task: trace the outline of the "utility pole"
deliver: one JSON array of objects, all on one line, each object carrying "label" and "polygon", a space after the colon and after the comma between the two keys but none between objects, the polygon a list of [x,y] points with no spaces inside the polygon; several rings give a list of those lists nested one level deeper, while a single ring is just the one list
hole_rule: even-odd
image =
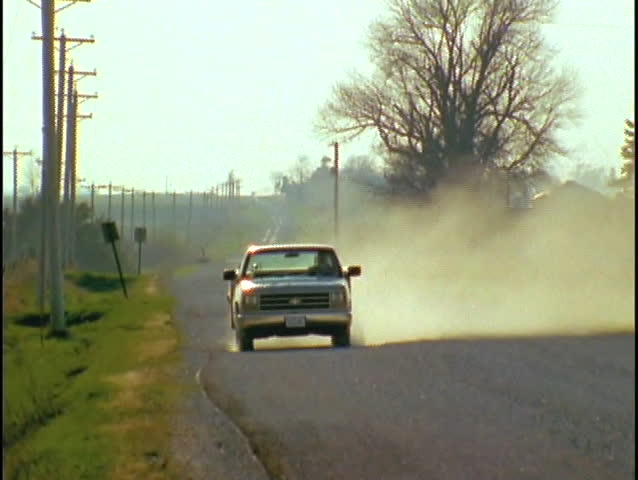
[{"label": "utility pole", "polygon": [[[78,119],[91,119],[93,114],[85,115],[78,114],[77,110],[80,103],[87,99],[98,98],[97,94],[89,95],[77,93],[75,86],[76,83],[87,76],[96,76],[97,72],[78,71],[71,65],[68,72],[68,93],[63,95],[68,98],[67,103],[67,123],[66,150],[64,184],[64,195],[63,199],[65,210],[66,221],[65,230],[66,234],[74,229],[73,215],[71,215],[75,208],[75,193],[77,166],[77,139]],[[95,41],[91,38],[90,40],[84,39],[71,39],[80,43]],[[97,188],[104,188],[102,185]]]},{"label": "utility pole", "polygon": [[177,235],[177,224],[176,203],[176,191],[174,191],[173,194],[172,208],[173,212],[173,235],[176,239]]},{"label": "utility pole", "polygon": [[[94,43],[93,36],[89,39],[79,38],[70,38],[65,36],[63,29],[60,37],[53,37],[53,31],[51,31],[51,55],[53,55],[54,46],[52,41],[60,41],[59,53],[58,88],[57,120],[55,126],[56,144],[56,175],[59,183],[61,176],[63,149],[63,126],[65,87],[64,78],[66,58],[66,51],[76,47],[83,43]],[[63,202],[61,239],[62,241],[62,268],[68,263],[69,257],[68,245],[73,243],[70,236],[69,225],[73,221],[68,218],[73,214],[69,210],[68,200],[67,177],[65,174],[65,184]],[[44,11],[45,5],[50,3],[51,17],[50,23],[53,28],[54,19],[53,0],[42,1],[41,9]],[[32,39],[39,40],[44,40],[45,35],[41,36],[32,35]],[[67,42],[79,44],[67,49]],[[72,78],[69,84],[69,98],[71,94]],[[59,9],[59,11],[75,3],[75,0],[72,3]],[[55,71],[52,64],[51,69],[52,75]],[[64,170],[69,168],[67,163]],[[59,184],[57,188],[59,197]],[[60,208],[51,206],[51,208]],[[52,57],[50,62],[53,63]]]},{"label": "utility pole", "polygon": [[205,225],[207,216],[208,208],[208,202],[209,198],[207,192],[203,190],[202,195],[202,208],[199,216],[200,220],[199,220],[201,225]]},{"label": "utility pole", "polygon": [[234,197],[234,188],[235,184],[234,177],[234,172],[231,170],[229,173],[227,181],[227,185],[228,197],[229,201],[232,201]]},{"label": "utility pole", "polygon": [[334,161],[335,173],[334,196],[334,201],[335,203],[334,207],[335,235],[335,239],[339,238],[338,237],[339,231],[339,143],[335,141],[334,146]]},{"label": "utility pole", "polygon": [[43,45],[42,52],[43,103],[43,159],[47,166],[48,185],[47,192],[48,215],[46,215],[49,252],[50,284],[51,292],[50,305],[52,325],[52,331],[56,334],[63,334],[66,330],[65,308],[63,293],[63,279],[60,252],[60,241],[59,208],[60,186],[59,169],[56,160],[58,159],[55,132],[54,70],[54,0],[41,0],[41,12]]},{"label": "utility pole", "polygon": [[93,182],[91,185],[91,199],[90,203],[91,207],[91,216],[92,224],[95,220],[95,185]]},{"label": "utility pole", "polygon": [[[73,136],[75,132],[75,116],[72,114],[76,111],[73,102],[73,95],[70,95],[67,110],[66,160],[64,163],[64,192],[62,201],[64,216],[63,214],[62,245],[62,267],[68,264],[69,258],[69,246],[71,234],[71,203],[70,199],[71,195],[71,178],[72,176],[70,160],[75,142]],[[73,64],[69,69],[69,93],[73,92]],[[60,125],[62,125],[62,116],[60,113]],[[65,72],[60,70],[61,76]],[[62,145],[60,141],[60,150]]]},{"label": "utility pole", "polygon": [[125,194],[126,190],[124,186],[121,189],[121,237],[123,241],[125,239],[124,234],[125,208]]},{"label": "utility pole", "polygon": [[69,245],[69,260],[71,264],[74,260],[75,246],[75,212],[76,196],[77,174],[77,138],[78,120],[92,118],[92,114],[86,115],[82,115],[78,114],[79,99],[97,98],[97,94],[91,95],[81,95],[77,93],[77,89],[73,88],[73,92],[69,94],[69,102],[71,114],[67,136],[67,162],[66,160],[67,169],[70,169],[70,209],[68,217],[69,221],[68,231],[67,232],[70,240]]},{"label": "utility pole", "polygon": [[[208,209],[210,210],[214,209],[216,205],[217,199],[215,196],[215,187],[210,187],[210,192],[208,196]],[[209,217],[210,219],[210,214]]]},{"label": "utility pole", "polygon": [[187,225],[186,240],[187,244],[190,244],[191,228],[192,213],[193,199],[193,192],[192,190],[190,191],[189,200],[188,214],[187,221]]},{"label": "utility pole", "polygon": [[134,203],[135,199],[135,192],[134,188],[131,188],[131,204],[130,217],[131,233],[133,234],[135,228],[134,221],[134,211],[135,207]]},{"label": "utility pole", "polygon": [[16,259],[17,251],[17,217],[18,177],[18,159],[22,156],[31,156],[33,155],[32,151],[26,152],[19,152],[16,146],[12,152],[3,152],[3,155],[12,157],[13,165],[13,192],[12,215],[11,238],[11,249],[10,251],[13,258]]},{"label": "utility pole", "polygon": [[156,237],[156,210],[155,197],[155,193],[153,190],[151,193],[152,223],[152,229],[153,241],[155,241]]},{"label": "utility pole", "polygon": [[[40,317],[43,325],[44,321],[44,310],[46,297],[47,277],[47,257],[48,253],[47,244],[47,217],[46,199],[48,198],[48,165],[44,158],[40,160],[41,172],[41,182],[39,199],[40,201],[40,239],[38,265],[38,302]],[[43,129],[43,135],[45,130]]]},{"label": "utility pole", "polygon": [[[63,152],[63,138],[64,124],[63,120],[64,114],[64,95],[65,87],[64,80],[66,53],[66,37],[63,29],[59,38],[59,51],[60,55],[59,59],[58,84],[58,94],[57,115],[56,124],[58,163],[58,168],[60,172],[62,164]],[[63,264],[65,261],[64,254],[63,256]],[[65,245],[63,240],[63,250]],[[66,195],[66,190],[63,195]]]},{"label": "utility pole", "polygon": [[145,229],[146,227],[146,191],[143,191],[142,194],[142,225]]},{"label": "utility pole", "polygon": [[[55,38],[59,43],[59,63],[57,72],[58,74],[58,94],[57,115],[56,128],[58,152],[58,159],[59,169],[61,170],[63,155],[64,121],[63,123],[64,113],[64,100],[66,96],[71,99],[74,82],[73,74],[74,72],[72,64],[69,69],[68,93],[65,92],[65,83],[66,53],[76,47],[83,43],[95,43],[93,37],[88,39],[84,38],[70,38],[66,36],[62,30],[60,37]],[[68,198],[68,182],[66,173],[65,173],[64,196],[64,203],[67,204]],[[69,106],[67,112],[67,121],[70,120],[69,116],[71,112],[71,102],[69,101]],[[73,47],[67,48],[67,42],[77,44]],[[34,39],[41,40],[42,37],[33,36]],[[65,170],[68,170],[68,165],[65,161]],[[67,135],[67,150],[69,140]]]},{"label": "utility pole", "polygon": [[[43,317],[44,305],[44,294],[47,247],[48,252],[51,293],[50,299],[52,327],[53,334],[64,334],[66,330],[66,324],[63,293],[63,283],[62,266],[60,254],[60,207],[59,203],[60,195],[60,170],[58,146],[56,144],[54,82],[54,31],[55,15],[54,0],[42,0],[39,6],[35,2],[28,0],[34,5],[41,9],[42,41],[42,103],[43,121],[42,136],[43,142],[42,155],[43,159],[42,170],[42,229],[40,255],[40,312]],[[75,0],[56,11],[60,11],[72,5],[78,1],[87,2],[91,0]]]},{"label": "utility pole", "polygon": [[109,182],[108,186],[108,190],[107,211],[107,219],[108,221],[112,221],[112,184],[113,183]]},{"label": "utility pole", "polygon": [[[69,256],[69,241],[71,225],[70,187],[71,183],[71,170],[69,160],[72,154],[73,144],[75,143],[73,137],[75,128],[74,124],[75,118],[73,114],[75,110],[73,103],[73,96],[69,94],[69,101],[67,107],[67,126],[66,153],[63,201],[64,221],[64,226],[62,234],[63,267],[68,264]],[[61,164],[63,112],[62,111],[64,96],[62,92],[59,99],[59,106],[60,110],[58,119],[60,127],[58,131],[59,136],[60,156],[60,162]],[[61,91],[63,92],[63,88],[64,66],[64,35],[61,42],[61,58],[60,79]],[[72,64],[69,69],[68,82],[69,80],[68,90],[70,94],[73,90],[73,83],[74,69]]]}]

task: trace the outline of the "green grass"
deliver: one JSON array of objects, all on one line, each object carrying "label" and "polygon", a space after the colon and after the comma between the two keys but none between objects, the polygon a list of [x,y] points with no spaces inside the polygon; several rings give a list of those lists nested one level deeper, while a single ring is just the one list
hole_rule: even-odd
[{"label": "green grass", "polygon": [[49,337],[40,327],[32,291],[33,278],[25,274],[7,284],[6,298],[22,298],[6,305],[3,345],[4,369],[4,411],[3,436],[4,479],[11,480],[50,478],[88,479],[177,478],[172,472],[168,450],[168,435],[173,408],[184,387],[175,383],[174,370],[180,359],[177,349],[179,339],[170,319],[173,300],[163,293],[153,277],[128,278],[129,300],[123,297],[117,276],[77,272],[66,275],[65,292],[70,334],[65,338]]}]

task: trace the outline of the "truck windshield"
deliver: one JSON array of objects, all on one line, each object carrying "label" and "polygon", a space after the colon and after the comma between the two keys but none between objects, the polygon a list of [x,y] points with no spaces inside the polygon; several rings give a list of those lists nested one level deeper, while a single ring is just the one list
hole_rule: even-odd
[{"label": "truck windshield", "polygon": [[337,277],[341,276],[339,263],[334,252],[323,250],[288,250],[284,251],[272,251],[255,253],[250,256],[245,267],[244,277],[251,278],[255,278],[267,276],[279,276],[296,275]]}]

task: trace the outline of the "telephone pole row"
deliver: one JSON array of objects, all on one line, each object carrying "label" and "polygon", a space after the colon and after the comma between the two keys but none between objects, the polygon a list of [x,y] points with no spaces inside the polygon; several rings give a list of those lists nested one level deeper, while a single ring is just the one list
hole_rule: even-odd
[{"label": "telephone pole row", "polygon": [[[54,37],[55,15],[54,0],[41,0],[40,5],[28,0],[33,4],[39,7],[41,12],[42,36],[34,38],[42,41],[42,84],[43,102],[42,106],[43,120],[43,169],[42,196],[45,213],[41,248],[40,281],[40,311],[43,316],[45,262],[44,257],[48,246],[49,258],[51,327],[54,334],[66,334],[66,323],[63,290],[63,272],[60,248],[60,197],[62,130],[62,118],[59,113],[62,108],[58,105],[58,121],[56,130],[56,122],[54,41],[62,39]],[[66,52],[66,37],[61,52],[61,58]],[[65,66],[61,64],[59,70],[64,72]],[[62,7],[58,11],[76,3],[74,1],[69,5]],[[64,88],[63,80],[60,89]],[[70,39],[72,42],[79,39]]]},{"label": "telephone pole row", "polygon": [[92,114],[84,115],[78,113],[78,107],[80,103],[80,98],[87,99],[98,98],[97,94],[91,95],[81,95],[77,93],[77,89],[74,85],[74,66],[70,65],[68,75],[68,82],[69,90],[66,115],[68,127],[67,132],[64,187],[63,201],[64,215],[64,228],[63,232],[64,244],[64,260],[66,265],[74,264],[75,254],[75,212],[76,196],[77,174],[77,152],[78,120],[87,119],[92,118]]},{"label": "telephone pole row", "polygon": [[18,185],[18,158],[24,156],[33,156],[33,151],[23,152],[18,151],[17,145],[12,152],[3,152],[3,156],[11,156],[13,161],[13,197],[12,210],[11,243],[11,254],[15,259],[18,251],[17,244],[17,207]]}]

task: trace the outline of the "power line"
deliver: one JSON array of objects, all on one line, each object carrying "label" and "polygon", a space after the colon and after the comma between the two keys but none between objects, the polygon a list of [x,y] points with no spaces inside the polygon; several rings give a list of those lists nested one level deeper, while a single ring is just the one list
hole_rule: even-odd
[{"label": "power line", "polygon": [[9,51],[11,47],[12,41],[14,36],[15,28],[17,23],[17,19],[20,9],[22,5],[22,2],[19,2],[16,8],[14,16],[12,23],[11,30],[7,44],[6,50],[3,59],[3,68],[8,58]]}]

